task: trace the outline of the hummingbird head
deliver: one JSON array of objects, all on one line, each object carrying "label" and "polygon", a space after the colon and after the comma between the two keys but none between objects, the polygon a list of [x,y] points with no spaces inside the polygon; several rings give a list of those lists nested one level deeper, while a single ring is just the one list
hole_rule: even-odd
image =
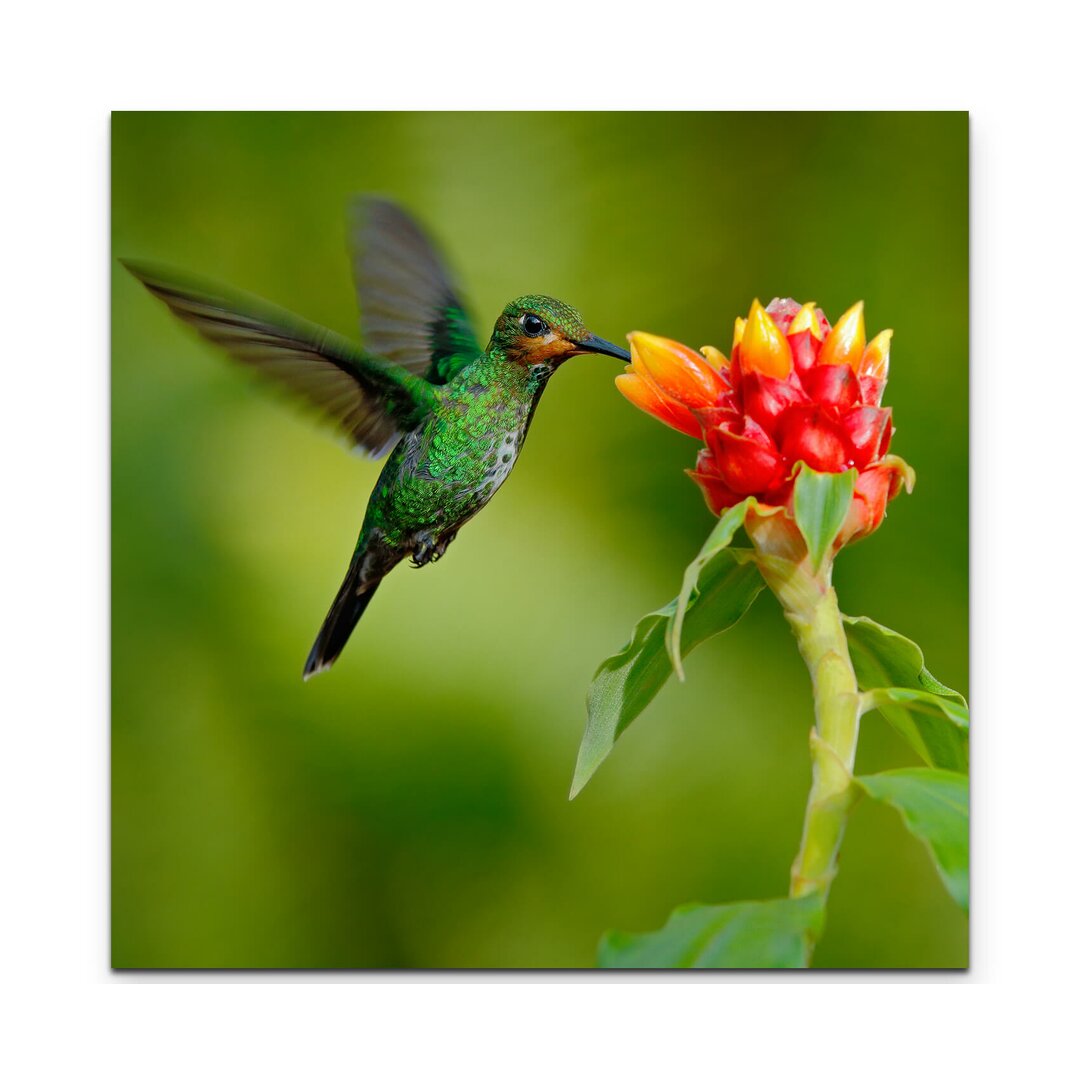
[{"label": "hummingbird head", "polygon": [[630,355],[626,350],[593,334],[587,329],[579,312],[571,306],[551,297],[540,295],[519,297],[507,305],[495,325],[489,349],[501,351],[508,360],[530,367],[543,365],[553,370],[569,357],[586,353],[598,353],[629,361]]}]

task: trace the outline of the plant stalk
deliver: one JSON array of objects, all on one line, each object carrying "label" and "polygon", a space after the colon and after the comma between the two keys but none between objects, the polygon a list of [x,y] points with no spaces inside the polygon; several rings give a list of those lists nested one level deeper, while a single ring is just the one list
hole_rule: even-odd
[{"label": "plant stalk", "polygon": [[831,585],[831,560],[815,575],[806,561],[798,563],[759,556],[764,578],[780,601],[812,679],[816,724],[811,733],[812,783],[805,812],[801,846],[791,871],[790,896],[801,897],[819,892],[823,904],[837,870],[838,855],[850,809],[857,795],[852,778],[859,731],[860,698],[835,591]]}]

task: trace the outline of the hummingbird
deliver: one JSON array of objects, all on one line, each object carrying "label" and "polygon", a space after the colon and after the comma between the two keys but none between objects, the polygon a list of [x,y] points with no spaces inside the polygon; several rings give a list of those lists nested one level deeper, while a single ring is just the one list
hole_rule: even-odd
[{"label": "hummingbird", "polygon": [[498,317],[486,346],[482,347],[451,276],[433,241],[406,211],[390,200],[368,196],[355,199],[350,206],[349,247],[361,317],[362,345],[251,295],[145,261],[121,260],[122,264],[176,315],[233,358],[289,392],[340,431],[351,445],[373,458],[386,457],[366,509],[348,570],[304,664],[303,679],[328,669],[337,659],[384,577],[406,557],[418,568],[440,559],[463,526],[484,507],[507,478],[519,456],[537,406],[551,375],[570,357],[591,352],[629,361],[628,351],[590,332],[576,308],[547,295],[525,295],[509,302]]}]

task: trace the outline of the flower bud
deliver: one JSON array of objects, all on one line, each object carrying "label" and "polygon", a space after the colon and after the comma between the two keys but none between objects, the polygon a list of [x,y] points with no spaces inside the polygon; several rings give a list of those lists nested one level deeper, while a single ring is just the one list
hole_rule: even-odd
[{"label": "flower bud", "polygon": [[863,310],[863,302],[859,301],[839,319],[824,342],[818,357],[818,364],[847,364],[855,370],[863,355],[866,344]]},{"label": "flower bud", "polygon": [[739,363],[742,374],[748,374],[753,372],[781,379],[786,378],[793,366],[791,350],[786,338],[756,298],[752,305],[739,348]]},{"label": "flower bud", "polygon": [[882,379],[886,379],[888,374],[890,347],[893,330],[882,330],[867,346],[862,356],[858,369],[860,375]]},{"label": "flower bud", "polygon": [[630,371],[617,376],[615,380],[616,387],[629,401],[640,409],[681,433],[697,438],[701,436],[701,425],[689,409],[675,400],[663,396],[651,383],[634,372]]},{"label": "flower bud", "polygon": [[701,488],[710,509],[718,515],[748,496],[756,498],[754,513],[747,516],[747,529],[759,551],[795,553],[806,550],[793,516],[794,481],[800,462],[820,473],[856,472],[852,504],[835,547],[867,535],[881,524],[888,501],[913,481],[913,472],[898,458],[887,456],[893,432],[890,409],[880,407],[888,371],[891,330],[882,331],[867,346],[862,302],[855,304],[832,326],[818,307],[787,298],[772,300],[767,310],[755,299],[747,319],[736,319],[731,363],[717,350],[705,345],[699,353],[671,340],[640,333],[631,334],[632,370],[616,378],[617,387],[632,403],[679,431],[701,438],[705,444],[690,475]]},{"label": "flower bud", "polygon": [[658,336],[641,332],[630,333],[631,363],[633,371],[650,383],[663,395],[691,409],[714,405],[727,388],[722,376],[699,354],[680,343]]},{"label": "flower bud", "polygon": [[735,349],[740,346],[744,335],[747,321],[743,318],[737,316],[734,322],[732,351],[734,355]]},{"label": "flower bud", "polygon": [[720,371],[724,370],[730,366],[730,362],[724,354],[714,347],[709,345],[704,345],[699,349],[702,354],[714,368]]},{"label": "flower bud", "polygon": [[819,342],[823,341],[824,337],[818,317],[815,302],[808,302],[802,306],[791,322],[786,335],[791,337],[798,333],[809,331]]}]

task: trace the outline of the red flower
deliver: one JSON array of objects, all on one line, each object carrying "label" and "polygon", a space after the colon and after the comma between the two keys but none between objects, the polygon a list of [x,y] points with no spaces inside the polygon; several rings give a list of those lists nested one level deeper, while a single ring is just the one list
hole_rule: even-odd
[{"label": "red flower", "polygon": [[838,546],[873,532],[882,522],[888,501],[913,480],[913,473],[900,459],[887,456],[892,434],[891,410],[880,406],[888,371],[891,330],[882,331],[867,346],[861,301],[831,326],[819,308],[787,299],[773,301],[764,309],[756,299],[746,320],[737,318],[731,360],[707,346],[699,353],[677,342],[639,332],[630,335],[632,366],[615,380],[619,389],[632,403],[682,433],[700,438],[705,445],[690,476],[698,483],[715,515],[753,495],[769,520],[769,533],[794,529],[791,501],[795,470],[800,461],[819,472],[858,471],[851,509],[838,539]]}]

